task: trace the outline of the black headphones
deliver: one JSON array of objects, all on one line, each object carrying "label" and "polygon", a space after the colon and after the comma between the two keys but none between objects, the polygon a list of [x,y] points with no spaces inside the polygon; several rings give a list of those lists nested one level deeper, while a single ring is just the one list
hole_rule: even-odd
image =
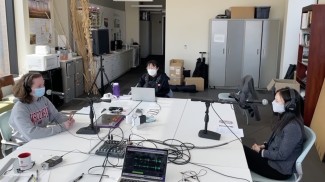
[{"label": "black headphones", "polygon": [[296,102],[297,102],[294,91],[293,89],[288,88],[288,89],[290,93],[290,101],[289,101],[285,103],[285,107],[286,111],[295,111],[296,109]]},{"label": "black headphones", "polygon": [[30,86],[29,87],[28,83],[30,79],[33,75],[34,74],[29,74],[29,75],[25,77],[24,82],[24,87],[27,94],[29,94],[32,90]]}]

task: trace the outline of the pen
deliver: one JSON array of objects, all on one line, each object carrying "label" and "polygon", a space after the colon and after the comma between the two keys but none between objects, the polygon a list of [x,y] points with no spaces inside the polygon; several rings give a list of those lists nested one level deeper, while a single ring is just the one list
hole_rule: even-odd
[{"label": "pen", "polygon": [[72,111],[69,116],[69,120],[71,120],[73,117],[74,115]]},{"label": "pen", "polygon": [[36,182],[38,181],[39,175],[39,171],[37,169],[36,171]]},{"label": "pen", "polygon": [[29,177],[28,182],[32,179],[34,175],[33,174]]},{"label": "pen", "polygon": [[80,180],[80,178],[81,180],[84,174],[83,172],[80,176],[73,180],[73,182],[76,182]]}]

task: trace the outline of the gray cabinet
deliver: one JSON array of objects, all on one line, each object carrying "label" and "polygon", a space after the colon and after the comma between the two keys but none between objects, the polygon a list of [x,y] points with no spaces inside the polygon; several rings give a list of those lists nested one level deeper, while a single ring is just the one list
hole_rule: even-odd
[{"label": "gray cabinet", "polygon": [[75,97],[79,97],[80,95],[84,94],[84,87],[83,70],[83,62],[81,57],[80,57],[76,59],[75,60],[75,67],[76,71],[75,76]]},{"label": "gray cabinet", "polygon": [[75,89],[74,85],[75,79],[75,64],[73,60],[68,60],[64,61],[60,61],[60,66],[62,70],[62,79],[63,85],[64,99],[65,103],[71,101],[74,97],[75,99]]},{"label": "gray cabinet", "polygon": [[64,99],[65,103],[71,101],[72,99],[81,95],[84,93],[84,89],[83,68],[83,64],[82,59],[79,55],[78,57],[63,61],[60,61],[60,66],[62,70],[62,79],[63,85]]},{"label": "gray cabinet", "polygon": [[250,73],[254,79],[255,87],[265,88],[270,80],[276,77],[278,64],[279,28],[279,20],[223,20],[213,19],[210,23],[210,35],[209,58],[209,87],[216,87],[224,86],[229,87],[235,87],[239,85],[242,77]]},{"label": "gray cabinet", "polygon": [[[125,73],[132,67],[133,53],[133,49],[130,49],[126,50],[120,50],[113,54],[109,54],[105,55],[102,56],[103,60],[103,64],[105,71],[106,74],[110,82],[119,77]],[[99,57],[94,57],[95,61],[97,62],[96,69],[97,71],[100,65]],[[99,89],[101,86],[100,82],[101,80],[100,75],[95,82]],[[104,75],[104,85],[108,85],[108,82]]]}]

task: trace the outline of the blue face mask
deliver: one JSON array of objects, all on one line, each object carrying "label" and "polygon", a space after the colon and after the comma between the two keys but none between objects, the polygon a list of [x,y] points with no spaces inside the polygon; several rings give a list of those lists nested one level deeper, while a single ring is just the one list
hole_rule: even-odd
[{"label": "blue face mask", "polygon": [[34,89],[34,94],[33,95],[38,98],[44,96],[45,92],[45,87],[40,87],[42,88],[38,88]]}]

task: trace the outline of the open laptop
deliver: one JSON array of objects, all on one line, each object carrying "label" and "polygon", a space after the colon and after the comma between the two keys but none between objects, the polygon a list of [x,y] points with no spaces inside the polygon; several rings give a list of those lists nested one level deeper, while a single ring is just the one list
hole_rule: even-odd
[{"label": "open laptop", "polygon": [[151,148],[131,146],[127,146],[124,158],[124,162],[121,177],[118,182],[165,182],[166,178],[166,173],[168,154],[168,150],[162,149]]},{"label": "open laptop", "polygon": [[134,87],[131,87],[132,100],[138,101],[142,101],[155,102],[156,100],[155,93],[155,89],[153,88]]}]

